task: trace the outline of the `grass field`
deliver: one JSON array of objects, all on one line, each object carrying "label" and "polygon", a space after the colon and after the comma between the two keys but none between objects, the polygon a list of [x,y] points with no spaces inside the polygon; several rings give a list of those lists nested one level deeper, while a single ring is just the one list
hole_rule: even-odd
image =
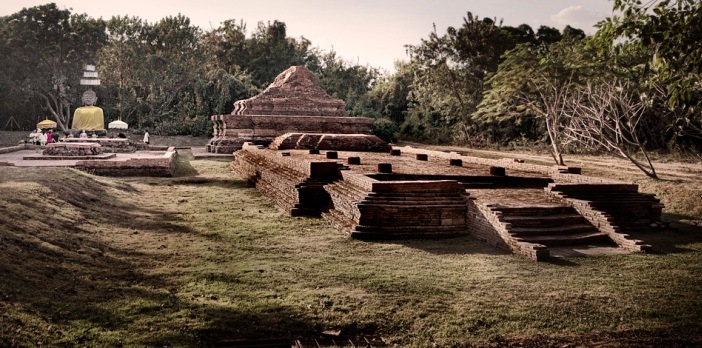
[{"label": "grass field", "polygon": [[102,178],[69,169],[0,167],[0,347],[27,346],[126,346],[198,346],[234,339],[319,337],[324,331],[371,338],[392,346],[548,346],[649,347],[702,345],[702,217],[700,180],[675,179],[653,181],[634,174],[617,173],[637,180],[646,192],[657,192],[670,207],[665,214],[676,229],[637,236],[654,245],[657,253],[564,259],[549,263],[536,263],[490,247],[468,237],[430,241],[361,242],[346,238],[322,220],[288,217],[246,183],[232,174],[226,161],[192,160],[185,151],[179,159],[179,176],[172,178]]}]

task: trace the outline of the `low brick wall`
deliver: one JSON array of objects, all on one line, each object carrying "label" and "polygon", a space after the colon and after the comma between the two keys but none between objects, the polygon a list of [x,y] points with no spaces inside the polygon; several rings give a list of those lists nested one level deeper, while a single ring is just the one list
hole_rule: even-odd
[{"label": "low brick wall", "polygon": [[[409,146],[399,148],[403,153],[418,154],[427,154],[431,157],[445,158],[448,165],[451,159],[461,159],[462,163],[479,165],[489,167],[502,167],[509,170],[513,170],[536,173],[550,176],[555,182],[574,183],[623,183],[620,181],[596,177],[593,177],[576,174],[563,173],[563,167],[554,165],[543,165],[522,163],[510,158],[492,159],[482,158],[462,155],[456,152],[446,152],[413,148]],[[506,175],[510,175],[508,170]]]},{"label": "low brick wall", "polygon": [[177,152],[171,146],[162,157],[133,158],[123,161],[78,161],[75,168],[97,175],[108,176],[157,176],[168,177],[174,175],[176,162]]},{"label": "low brick wall", "polygon": [[328,209],[330,201],[328,195],[322,186],[339,179],[339,166],[336,162],[314,161],[295,161],[279,153],[264,150],[250,144],[245,144],[244,149],[237,151],[231,165],[232,170],[253,183],[261,192],[270,197],[283,209],[293,216],[303,215],[318,216]]},{"label": "low brick wall", "polygon": [[8,147],[0,148],[0,154],[4,154],[23,150],[28,149],[38,149],[41,147],[34,145],[26,144],[22,144],[20,145],[12,146]]}]

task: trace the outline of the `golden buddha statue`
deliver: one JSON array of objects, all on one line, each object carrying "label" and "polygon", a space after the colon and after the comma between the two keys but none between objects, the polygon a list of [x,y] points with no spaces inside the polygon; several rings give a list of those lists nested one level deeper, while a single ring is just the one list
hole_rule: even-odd
[{"label": "golden buddha statue", "polygon": [[90,89],[83,93],[82,99],[84,106],[77,108],[74,113],[72,122],[71,129],[92,130],[105,130],[103,110],[100,108],[95,106],[97,99],[96,93],[91,89]]}]

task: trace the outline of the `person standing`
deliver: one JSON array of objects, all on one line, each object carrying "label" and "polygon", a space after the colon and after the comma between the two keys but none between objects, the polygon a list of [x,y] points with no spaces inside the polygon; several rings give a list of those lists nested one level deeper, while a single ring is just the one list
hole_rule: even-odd
[{"label": "person standing", "polygon": [[150,135],[149,134],[148,129],[146,130],[145,131],[143,139],[143,143],[144,143],[148,145],[149,143],[149,139]]},{"label": "person standing", "polygon": [[40,132],[38,136],[39,140],[40,146],[45,146],[47,142],[47,135],[42,132]]},{"label": "person standing", "polygon": [[46,134],[46,138],[47,138],[46,142],[49,143],[53,143],[54,141],[53,134],[51,130],[48,130]]}]

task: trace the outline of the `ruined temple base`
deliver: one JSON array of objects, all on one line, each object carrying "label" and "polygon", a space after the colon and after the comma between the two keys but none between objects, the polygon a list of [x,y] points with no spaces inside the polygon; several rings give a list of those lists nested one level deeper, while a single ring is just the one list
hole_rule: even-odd
[{"label": "ruined temple base", "polygon": [[637,185],[565,172],[556,167],[522,163],[507,159],[483,159],[452,153],[409,148],[394,148],[391,153],[336,151],[325,152],[296,149],[279,151],[244,143],[243,149],[236,152],[231,167],[292,215],[321,216],[346,234],[359,239],[432,238],[462,235],[470,235],[489,244],[538,261],[543,261],[555,256],[580,256],[651,251],[651,246],[631,237],[628,233],[644,231],[660,222],[662,205],[654,196],[638,192]]}]

